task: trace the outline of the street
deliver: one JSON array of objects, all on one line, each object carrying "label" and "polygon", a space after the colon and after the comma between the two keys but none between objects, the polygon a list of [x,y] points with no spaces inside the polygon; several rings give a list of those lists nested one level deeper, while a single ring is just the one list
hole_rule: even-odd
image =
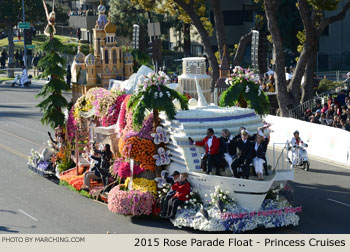
[{"label": "street", "polygon": [[[0,234],[23,233],[39,234],[58,233],[83,233],[88,234],[95,233],[104,234],[108,232],[113,233],[170,233],[199,233],[194,230],[176,228],[167,220],[150,217],[132,218],[111,213],[105,204],[85,198],[63,186],[58,185],[34,173],[27,168],[27,157],[32,149],[39,150],[48,139],[47,131],[51,129],[40,124],[41,112],[35,107],[38,101],[34,96],[41,89],[42,81],[39,85],[34,79],[32,87],[26,88],[12,88],[6,83],[0,84],[0,187]],[[274,229],[255,230],[248,233],[350,233],[350,219],[348,215],[350,209],[350,170],[345,169],[334,165],[311,160],[310,171],[306,172],[297,168],[295,174],[295,180],[291,182],[294,190],[294,205],[303,207],[303,211],[299,214],[300,218],[299,226]]]}]

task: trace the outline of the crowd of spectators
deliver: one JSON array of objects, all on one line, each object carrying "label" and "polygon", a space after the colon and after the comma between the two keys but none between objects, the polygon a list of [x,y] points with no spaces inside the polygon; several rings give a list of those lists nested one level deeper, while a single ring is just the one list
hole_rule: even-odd
[{"label": "crowd of spectators", "polygon": [[96,10],[92,9],[84,10],[80,8],[80,9],[71,10],[68,15],[71,16],[96,16],[97,14]]},{"label": "crowd of spectators", "polygon": [[302,120],[307,121],[313,123],[325,125],[329,126],[343,129],[350,132],[350,94],[349,89],[342,89],[339,93],[332,95],[328,95],[328,99],[324,99],[323,105],[321,101],[322,100],[318,100],[313,108],[309,108],[305,109],[304,114]]}]

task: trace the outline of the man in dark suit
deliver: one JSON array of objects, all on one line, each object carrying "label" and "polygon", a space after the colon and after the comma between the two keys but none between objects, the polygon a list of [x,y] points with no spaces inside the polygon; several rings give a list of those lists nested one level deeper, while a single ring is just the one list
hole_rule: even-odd
[{"label": "man in dark suit", "polygon": [[243,165],[243,178],[248,179],[249,179],[250,167],[250,163],[252,162],[253,152],[253,143],[248,139],[249,137],[248,133],[246,130],[242,130],[241,133],[241,138],[237,140],[236,144],[237,148],[237,159],[233,162],[231,166],[233,170],[235,178],[239,178],[239,175],[237,169],[240,165]]},{"label": "man in dark suit", "polygon": [[212,172],[212,168],[215,164],[216,168],[216,175],[219,175],[219,170],[220,166],[218,165],[220,162],[219,148],[220,146],[220,139],[218,138],[214,135],[214,131],[212,128],[208,128],[207,133],[207,135],[202,141],[196,142],[190,137],[189,138],[190,143],[199,146],[205,146],[206,150],[205,151],[205,157],[207,160],[208,167],[207,172],[207,174],[211,174],[209,173]]}]

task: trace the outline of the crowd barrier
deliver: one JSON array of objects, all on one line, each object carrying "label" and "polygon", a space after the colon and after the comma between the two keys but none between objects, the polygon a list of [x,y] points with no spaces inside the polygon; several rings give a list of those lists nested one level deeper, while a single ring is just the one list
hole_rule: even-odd
[{"label": "crowd barrier", "polygon": [[299,130],[301,139],[308,144],[307,152],[311,155],[327,161],[332,161],[350,168],[350,133],[342,129],[335,128],[303,121],[297,119],[273,116],[269,115],[264,118],[268,123],[271,123],[271,130],[270,145],[284,141],[291,140],[294,130]]}]

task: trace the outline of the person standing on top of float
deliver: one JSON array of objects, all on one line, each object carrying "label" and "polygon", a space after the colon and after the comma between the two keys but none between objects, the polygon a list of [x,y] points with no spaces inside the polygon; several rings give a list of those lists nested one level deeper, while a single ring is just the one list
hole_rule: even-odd
[{"label": "person standing on top of float", "polygon": [[[203,157],[207,159],[208,168],[207,171],[207,174],[211,174],[209,173],[212,172],[212,167],[217,164],[219,164],[219,155],[220,139],[218,138],[214,135],[214,131],[212,128],[208,128],[207,131],[207,135],[202,141],[196,142],[190,137],[188,138],[191,144],[194,144],[198,146],[205,146],[206,150],[205,151],[205,157]],[[219,168],[220,167],[216,166],[216,175],[219,175]]]},{"label": "person standing on top of float", "polygon": [[299,135],[299,131],[297,129],[293,134],[294,136],[291,140],[291,144],[293,148],[292,149],[292,163],[293,167],[295,164],[296,166],[297,160],[299,149],[296,147],[301,146],[305,146],[307,147],[308,145],[304,143],[302,139],[301,139]]},{"label": "person standing on top of float", "polygon": [[246,130],[242,130],[241,133],[241,138],[236,141],[237,150],[237,156],[238,158],[233,162],[231,166],[233,170],[235,178],[239,178],[239,175],[237,170],[240,165],[243,165],[243,176],[245,179],[249,179],[250,167],[250,163],[252,162],[253,152],[253,143],[247,138],[249,138],[249,134]]}]

